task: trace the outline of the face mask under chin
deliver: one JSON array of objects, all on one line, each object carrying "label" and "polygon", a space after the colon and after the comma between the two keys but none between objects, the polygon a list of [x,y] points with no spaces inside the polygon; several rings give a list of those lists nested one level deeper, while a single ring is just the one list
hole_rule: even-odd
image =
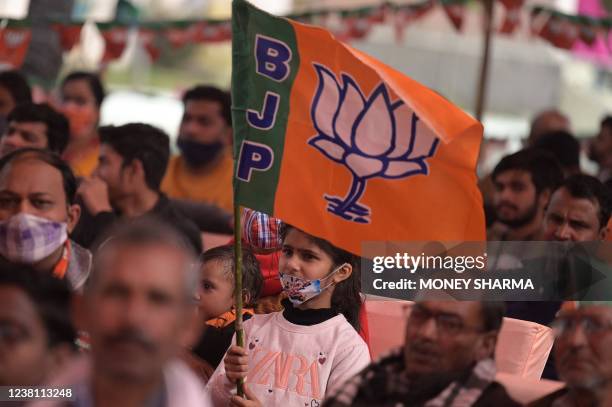
[{"label": "face mask under chin", "polygon": [[328,280],[346,265],[346,263],[341,265],[326,276],[320,279],[309,280],[283,273],[279,273],[283,291],[287,293],[289,299],[294,306],[298,306],[320,295],[324,291],[334,285],[333,281],[324,283],[324,281]]},{"label": "face mask under chin", "polygon": [[203,143],[190,140],[179,139],[176,144],[180,150],[183,157],[188,165],[195,168],[202,167],[208,164],[220,155],[224,149],[225,145],[222,141],[218,141],[210,143]]}]

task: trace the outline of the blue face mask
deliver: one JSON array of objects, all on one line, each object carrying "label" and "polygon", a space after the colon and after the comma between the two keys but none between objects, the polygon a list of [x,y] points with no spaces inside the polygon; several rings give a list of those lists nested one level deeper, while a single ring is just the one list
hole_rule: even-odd
[{"label": "blue face mask", "polygon": [[224,147],[224,143],[221,141],[210,143],[201,143],[190,140],[178,139],[177,145],[188,165],[195,168],[201,167],[207,164],[216,158],[222,151]]},{"label": "blue face mask", "polygon": [[322,282],[332,276],[348,263],[344,263],[322,279],[308,280],[303,278],[281,273],[280,273],[280,279],[283,290],[288,294],[288,298],[294,306],[298,306],[307,301],[321,294],[326,289],[334,285],[334,282],[330,283],[323,287]]}]

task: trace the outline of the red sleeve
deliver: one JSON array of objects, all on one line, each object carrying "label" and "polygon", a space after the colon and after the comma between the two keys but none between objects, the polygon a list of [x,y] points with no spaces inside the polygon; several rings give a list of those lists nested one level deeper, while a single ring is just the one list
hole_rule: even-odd
[{"label": "red sleeve", "polygon": [[369,332],[366,308],[365,301],[364,301],[360,309],[359,318],[360,330],[359,334],[366,343],[371,356],[372,354],[370,346],[369,336]]},{"label": "red sleeve", "polygon": [[279,252],[274,252],[269,254],[257,254],[256,257],[260,264],[260,268],[264,281],[261,297],[277,295],[282,291],[278,272]]}]

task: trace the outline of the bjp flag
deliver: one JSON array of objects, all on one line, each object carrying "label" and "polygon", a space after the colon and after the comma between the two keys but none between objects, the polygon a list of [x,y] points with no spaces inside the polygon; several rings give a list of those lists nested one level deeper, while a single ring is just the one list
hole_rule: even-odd
[{"label": "bjp flag", "polygon": [[237,203],[269,214],[354,253],[360,254],[362,241],[485,240],[485,227],[482,200],[477,184],[475,170],[483,129],[480,123],[436,93],[379,61],[337,40],[326,30],[267,14],[243,0],[233,0],[232,37],[233,62],[232,87],[236,199]]},{"label": "bjp flag", "polygon": [[4,68],[17,69],[21,67],[25,59],[32,36],[31,30],[27,23],[13,20],[9,22],[6,26],[0,29],[0,68]]}]

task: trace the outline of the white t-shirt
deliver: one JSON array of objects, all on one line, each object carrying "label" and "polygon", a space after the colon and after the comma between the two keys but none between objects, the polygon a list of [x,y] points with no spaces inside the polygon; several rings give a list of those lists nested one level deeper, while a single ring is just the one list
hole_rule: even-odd
[{"label": "white t-shirt", "polygon": [[[358,373],[370,363],[368,347],[356,331],[341,314],[318,324],[309,326],[293,324],[284,318],[282,312],[262,315],[257,314],[244,323],[245,333],[245,346],[249,353],[249,370],[246,381],[248,387],[264,406],[293,406],[314,407],[320,405],[323,399],[333,393],[336,388]],[[230,398],[235,392],[235,385],[226,378],[224,361],[220,363],[208,383],[207,388],[215,405],[227,405]]]}]

